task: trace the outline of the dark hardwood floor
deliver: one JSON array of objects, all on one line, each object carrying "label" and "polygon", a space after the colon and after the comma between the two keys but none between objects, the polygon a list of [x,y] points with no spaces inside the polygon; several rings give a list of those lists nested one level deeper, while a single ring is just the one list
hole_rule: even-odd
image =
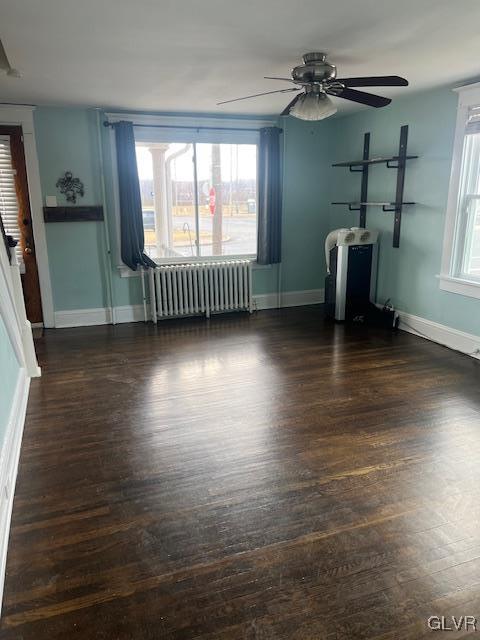
[{"label": "dark hardwood floor", "polygon": [[[428,616],[480,615],[480,362],[408,334],[330,325],[323,320],[321,309],[313,307],[161,324],[157,327],[141,324],[49,331],[37,343],[44,377],[33,380],[14,506],[0,638],[7,640],[137,640],[178,639],[250,640],[417,639],[429,636]],[[445,637],[471,637],[471,630]]]}]

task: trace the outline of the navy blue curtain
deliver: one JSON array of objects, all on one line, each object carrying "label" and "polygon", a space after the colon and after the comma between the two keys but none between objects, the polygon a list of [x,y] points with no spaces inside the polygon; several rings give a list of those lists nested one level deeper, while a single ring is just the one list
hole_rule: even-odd
[{"label": "navy blue curtain", "polygon": [[257,263],[262,264],[273,264],[281,262],[281,232],[282,204],[282,189],[280,139],[281,129],[274,127],[260,128],[258,179],[258,227],[257,250]]},{"label": "navy blue curtain", "polygon": [[134,271],[139,265],[145,267],[156,267],[155,263],[144,253],[144,234],[141,199],[140,189],[136,158],[134,132],[132,122],[122,121],[114,124],[115,132],[119,190],[121,237],[121,253],[122,261]]}]

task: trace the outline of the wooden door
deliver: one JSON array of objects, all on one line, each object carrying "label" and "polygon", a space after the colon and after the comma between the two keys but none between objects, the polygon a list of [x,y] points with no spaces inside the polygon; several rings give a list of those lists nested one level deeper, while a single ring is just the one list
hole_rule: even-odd
[{"label": "wooden door", "polygon": [[24,149],[22,128],[18,126],[0,126],[0,136],[9,138],[10,146],[10,153],[15,185],[16,203],[18,210],[17,218],[19,242],[24,269],[21,277],[24,295],[27,318],[33,323],[41,323],[43,318],[39,282],[32,223]]}]

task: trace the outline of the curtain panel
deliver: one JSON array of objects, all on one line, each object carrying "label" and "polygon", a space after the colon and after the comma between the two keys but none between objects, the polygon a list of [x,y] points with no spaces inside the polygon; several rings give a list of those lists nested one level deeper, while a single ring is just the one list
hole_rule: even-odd
[{"label": "curtain panel", "polygon": [[258,173],[258,225],[257,260],[258,264],[273,264],[281,262],[282,216],[282,188],[280,139],[281,129],[273,126],[260,129]]},{"label": "curtain panel", "polygon": [[133,126],[132,122],[122,121],[114,124],[116,147],[120,210],[121,244],[121,257],[123,262],[134,271],[138,266],[147,267],[155,267],[156,265],[144,252],[144,234],[140,188],[137,167]]}]

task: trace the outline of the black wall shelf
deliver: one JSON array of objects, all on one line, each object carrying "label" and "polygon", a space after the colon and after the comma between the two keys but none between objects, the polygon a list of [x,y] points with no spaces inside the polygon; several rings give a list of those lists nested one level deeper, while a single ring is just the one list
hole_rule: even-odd
[{"label": "black wall shelf", "polygon": [[[367,165],[381,164],[385,163],[389,168],[397,168],[397,166],[391,166],[391,162],[398,162],[400,156],[394,156],[390,157],[384,157],[374,158],[366,160],[361,160],[348,162],[336,163],[332,164],[333,167],[353,167]],[[419,157],[415,155],[409,155],[405,156],[405,160],[414,159]]]},{"label": "black wall shelf", "polygon": [[104,217],[102,205],[95,205],[93,206],[71,206],[43,207],[44,216],[44,220],[46,223],[59,222],[73,222],[96,221],[102,221]]},{"label": "black wall shelf", "polygon": [[[369,158],[370,133],[365,133],[364,138],[363,159],[332,164],[333,167],[348,167],[351,172],[362,173],[361,192],[360,200],[356,202],[334,202],[330,204],[348,206],[349,211],[360,211],[359,227],[365,228],[367,206],[381,207],[386,212],[394,212],[393,247],[399,247],[402,210],[404,206],[416,203],[403,201],[404,182],[405,178],[406,161],[419,157],[415,155],[407,155],[408,125],[403,125],[400,130],[400,137],[398,155],[386,157]],[[395,202],[369,202],[367,198],[368,190],[368,166],[376,164],[385,164],[387,168],[397,169],[397,177]]]},{"label": "black wall shelf", "polygon": [[[384,211],[393,211],[392,207],[394,207],[398,204],[394,202],[332,202],[331,205],[343,205],[348,206],[350,211],[359,211],[362,206],[369,207],[367,206],[382,207]],[[400,203],[404,206],[409,205],[415,205],[415,202],[405,202]]]}]

